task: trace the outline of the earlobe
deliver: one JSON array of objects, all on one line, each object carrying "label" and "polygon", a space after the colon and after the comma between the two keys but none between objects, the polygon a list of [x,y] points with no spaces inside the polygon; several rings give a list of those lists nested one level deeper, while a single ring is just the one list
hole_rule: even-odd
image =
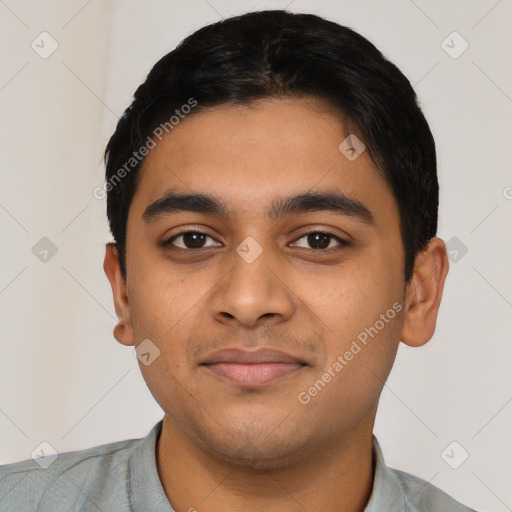
[{"label": "earlobe", "polygon": [[430,242],[426,250],[417,255],[412,278],[407,286],[404,326],[402,330],[401,341],[410,346],[422,346],[430,340],[434,333],[445,281],[449,266],[445,243],[439,238],[435,237]]},{"label": "earlobe", "polygon": [[133,328],[131,323],[130,308],[129,300],[126,288],[126,282],[121,272],[117,250],[114,243],[107,243],[103,268],[108,278],[112,288],[115,309],[118,319],[118,323],[115,327],[113,332],[116,339],[122,344],[130,346],[134,344]]}]

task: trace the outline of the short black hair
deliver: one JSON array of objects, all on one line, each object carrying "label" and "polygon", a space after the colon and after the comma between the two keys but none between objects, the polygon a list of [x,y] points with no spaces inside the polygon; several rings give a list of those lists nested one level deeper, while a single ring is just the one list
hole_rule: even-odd
[{"label": "short black hair", "polygon": [[437,176],[435,142],[410,82],[372,43],[352,29],[311,14],[297,14],[281,10],[268,10],[248,13],[205,26],[184,39],[176,48],[158,61],[135,93],[133,101],[121,117],[105,151],[107,204],[107,215],[118,253],[122,275],[126,278],[126,232],[129,207],[136,189],[138,172],[149,144],[154,144],[155,128],[163,124],[165,131],[169,131],[183,113],[195,114],[203,108],[221,105],[249,105],[256,100],[268,98],[316,98],[327,101],[344,119],[356,127],[372,161],[391,187],[399,207],[401,232],[405,256],[404,275],[406,283],[411,278],[416,255],[425,249],[437,230],[439,191]]}]

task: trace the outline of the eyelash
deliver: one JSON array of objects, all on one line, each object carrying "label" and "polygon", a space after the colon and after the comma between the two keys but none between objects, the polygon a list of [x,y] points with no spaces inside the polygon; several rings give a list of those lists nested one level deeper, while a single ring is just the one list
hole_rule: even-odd
[{"label": "eyelash", "polygon": [[[203,247],[194,249],[190,248],[175,247],[172,243],[178,238],[186,234],[193,233],[204,235],[214,240],[216,239],[210,235],[202,231],[194,229],[189,229],[174,235],[161,244],[166,248],[172,247],[172,251],[173,250],[189,252],[194,251],[199,251],[205,248]],[[314,234],[320,234],[325,235],[330,238],[335,240],[339,243],[339,247],[346,247],[350,246],[350,243],[336,235],[327,231],[314,230],[310,232],[305,233],[299,237],[294,240],[294,243],[309,235]],[[311,251],[318,252],[325,252],[330,251],[333,247],[329,247],[325,249],[310,249]]]}]

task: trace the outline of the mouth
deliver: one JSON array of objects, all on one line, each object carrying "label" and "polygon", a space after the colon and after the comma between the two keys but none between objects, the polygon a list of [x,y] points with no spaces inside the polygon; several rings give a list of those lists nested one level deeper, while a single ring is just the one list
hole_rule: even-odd
[{"label": "mouth", "polygon": [[277,380],[292,376],[308,366],[305,362],[283,352],[270,349],[260,349],[253,351],[238,349],[229,349],[216,352],[210,356],[200,365],[213,374],[240,387],[252,388],[265,386]]}]

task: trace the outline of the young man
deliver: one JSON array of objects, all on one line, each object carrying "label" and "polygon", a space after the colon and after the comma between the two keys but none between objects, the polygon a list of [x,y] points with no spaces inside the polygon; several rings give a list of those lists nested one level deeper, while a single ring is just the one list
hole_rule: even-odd
[{"label": "young man", "polygon": [[399,342],[421,347],[433,336],[448,265],[445,244],[436,236],[438,200],[435,144],[408,80],[366,39],[349,29],[311,15],[268,10],[235,17],[200,29],[158,62],[138,90],[108,144],[106,154],[107,213],[115,242],[107,245],[104,268],[112,287],[119,322],[113,333],[120,344],[135,345],[144,379],[166,416],[145,437],[62,454],[44,470],[33,459],[0,468],[1,510],[230,511],[470,511],[440,490],[414,476],[386,467],[376,438],[372,434],[379,396],[392,366]]}]

